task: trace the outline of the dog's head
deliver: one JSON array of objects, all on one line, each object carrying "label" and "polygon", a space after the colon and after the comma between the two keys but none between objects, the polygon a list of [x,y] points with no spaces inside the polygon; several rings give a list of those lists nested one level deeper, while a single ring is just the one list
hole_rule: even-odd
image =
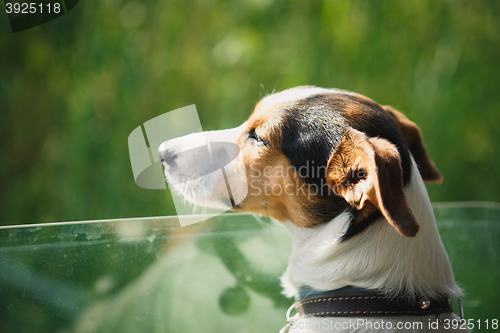
[{"label": "dog's head", "polygon": [[[222,141],[237,144],[240,152],[223,174],[211,172],[210,177],[193,177],[177,189],[190,201],[197,204],[263,214],[281,221],[290,221],[300,227],[308,227],[327,222],[347,210],[352,214],[352,220],[344,238],[349,238],[365,229],[368,225],[382,215],[402,235],[414,237],[420,228],[407,201],[404,190],[411,177],[412,154],[424,180],[438,182],[443,179],[426,152],[419,128],[402,114],[388,106],[382,106],[361,95],[345,91],[312,87],[298,87],[265,97],[259,102],[247,122],[234,129],[194,134],[164,142],[159,151],[167,180],[176,183],[181,183],[193,174],[206,174],[225,165],[227,157],[232,155],[232,145],[209,145],[210,158],[206,159],[206,154],[178,154],[187,149],[200,146],[204,138],[210,142]],[[223,193],[227,193],[227,184],[231,184],[231,200],[224,199]]]}]

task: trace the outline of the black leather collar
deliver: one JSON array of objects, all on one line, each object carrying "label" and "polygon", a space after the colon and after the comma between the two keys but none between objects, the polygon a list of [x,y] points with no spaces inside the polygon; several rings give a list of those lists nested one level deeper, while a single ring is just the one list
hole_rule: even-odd
[{"label": "black leather collar", "polygon": [[379,291],[349,286],[344,288],[328,291],[316,291],[308,287],[300,289],[295,306],[296,310],[301,317],[313,316],[318,317],[342,317],[365,316],[423,316],[435,314],[449,313],[453,311],[450,298],[446,295],[441,295],[431,298],[418,295],[414,297],[402,296],[388,297]]}]

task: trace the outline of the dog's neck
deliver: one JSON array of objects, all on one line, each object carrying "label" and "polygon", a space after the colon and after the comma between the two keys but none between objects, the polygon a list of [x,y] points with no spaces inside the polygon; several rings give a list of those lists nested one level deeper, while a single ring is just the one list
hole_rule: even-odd
[{"label": "dog's neck", "polygon": [[438,232],[432,207],[424,184],[415,163],[413,161],[412,178],[405,190],[407,198],[421,227],[419,233],[413,238],[404,237],[398,233],[384,220],[375,222],[361,233],[342,243],[340,239],[347,229],[351,217],[349,213],[343,213],[330,222],[311,228],[298,228],[288,221],[286,224],[292,236],[293,249],[286,272],[281,279],[285,294],[290,297],[295,296],[299,287],[308,286],[318,290],[332,290],[350,285],[370,289],[378,289],[389,295],[423,295],[432,297],[441,292],[455,297],[461,295],[461,289],[456,285],[450,263]]}]

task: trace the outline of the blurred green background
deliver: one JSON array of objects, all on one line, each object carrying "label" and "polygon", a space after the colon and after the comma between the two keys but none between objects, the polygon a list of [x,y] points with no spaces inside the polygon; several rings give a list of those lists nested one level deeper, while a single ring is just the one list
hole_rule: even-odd
[{"label": "blurred green background", "polygon": [[127,137],[133,129],[155,116],[191,104],[196,104],[203,128],[209,130],[237,126],[249,116],[256,102],[265,94],[299,85],[314,85],[352,90],[400,109],[421,127],[429,152],[446,179],[441,186],[428,186],[432,201],[499,201],[500,157],[495,147],[500,141],[500,1],[454,1],[422,0],[390,1],[347,1],[261,0],[227,1],[206,0],[188,1],[173,0],[157,1],[96,0],[82,2],[67,14],[46,24],[16,34],[12,34],[2,3],[0,8],[0,220],[3,225],[41,222],[165,215],[176,214],[167,191],[143,190],[135,185],[128,156]]}]

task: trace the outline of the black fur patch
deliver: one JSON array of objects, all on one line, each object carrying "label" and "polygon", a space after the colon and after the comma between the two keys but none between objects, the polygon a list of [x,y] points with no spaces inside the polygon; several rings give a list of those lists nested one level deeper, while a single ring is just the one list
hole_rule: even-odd
[{"label": "black fur patch", "polygon": [[292,165],[309,186],[319,190],[316,200],[306,208],[308,215],[320,224],[330,221],[346,209],[350,209],[353,217],[352,222],[341,240],[346,240],[361,232],[382,215],[378,212],[361,221],[359,217],[358,211],[350,207],[344,199],[334,194],[329,188],[326,182],[326,165],[331,154],[339,144],[346,129],[350,127],[365,133],[368,137],[378,137],[386,139],[397,146],[401,158],[403,173],[403,184],[407,185],[411,176],[411,158],[401,132],[393,117],[380,106],[372,101],[355,96],[331,93],[313,96],[286,106],[282,109],[280,130],[282,137],[280,149],[287,157]]}]

